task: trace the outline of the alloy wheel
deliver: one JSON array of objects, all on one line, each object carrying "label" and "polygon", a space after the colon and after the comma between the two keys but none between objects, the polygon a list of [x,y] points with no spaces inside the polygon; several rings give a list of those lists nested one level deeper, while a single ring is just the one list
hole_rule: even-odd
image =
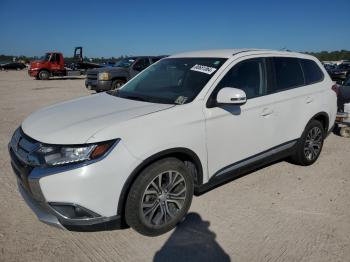
[{"label": "alloy wheel", "polygon": [[317,158],[320,152],[322,146],[323,136],[322,130],[318,127],[314,127],[308,132],[304,146],[304,154],[306,158],[308,161],[312,161]]},{"label": "alloy wheel", "polygon": [[160,174],[153,179],[147,186],[142,198],[141,209],[142,219],[148,224],[152,226],[161,226],[170,222],[176,218],[177,214],[184,206],[186,197],[186,193],[187,189],[185,180],[182,174],[176,171],[169,170]]}]

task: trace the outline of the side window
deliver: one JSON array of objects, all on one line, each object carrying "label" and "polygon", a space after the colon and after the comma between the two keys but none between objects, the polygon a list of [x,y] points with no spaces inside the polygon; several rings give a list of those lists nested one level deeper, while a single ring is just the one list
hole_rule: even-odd
[{"label": "side window", "polygon": [[243,90],[246,94],[248,99],[258,97],[266,94],[265,90],[266,90],[265,72],[264,59],[260,58],[253,58],[255,59],[250,59],[240,62],[233,67],[229,71],[223,78],[219,83],[215,91],[215,96],[221,88],[230,87],[237,88]]},{"label": "side window", "polygon": [[57,62],[56,61],[56,55],[54,52],[51,56],[50,62],[53,63]]},{"label": "side window", "polygon": [[60,55],[55,53],[53,54],[52,55],[50,61],[50,62],[54,63],[58,63],[59,65],[60,59]]},{"label": "side window", "polygon": [[310,84],[322,81],[324,77],[324,74],[316,63],[315,61],[306,59],[300,59],[300,60],[304,74],[306,84]]},{"label": "side window", "polygon": [[56,63],[58,63],[59,65],[60,61],[60,55],[59,54],[55,54],[56,56]]},{"label": "side window", "polygon": [[272,90],[269,90],[269,93],[273,93],[305,85],[304,78],[302,69],[298,58],[280,57],[273,57],[272,60],[272,68],[275,73],[275,85],[272,86]]},{"label": "side window", "polygon": [[150,63],[148,58],[142,58],[138,60],[133,67],[133,69],[137,71],[141,71],[148,67],[150,64]]}]

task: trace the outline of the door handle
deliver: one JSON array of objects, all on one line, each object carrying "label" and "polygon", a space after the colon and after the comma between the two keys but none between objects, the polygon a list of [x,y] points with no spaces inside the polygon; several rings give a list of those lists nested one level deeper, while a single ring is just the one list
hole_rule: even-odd
[{"label": "door handle", "polygon": [[311,97],[307,97],[306,99],[306,103],[309,104],[313,102],[313,98]]},{"label": "door handle", "polygon": [[270,115],[273,114],[273,110],[269,108],[264,108],[261,113],[261,116],[265,117]]}]

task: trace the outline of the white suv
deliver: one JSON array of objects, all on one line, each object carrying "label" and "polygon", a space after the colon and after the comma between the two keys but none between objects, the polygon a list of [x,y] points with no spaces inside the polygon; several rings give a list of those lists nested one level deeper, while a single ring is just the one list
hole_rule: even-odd
[{"label": "white suv", "polygon": [[121,227],[128,225],[144,235],[159,235],[171,229],[184,217],[190,206],[193,194],[198,195],[210,189],[278,159],[289,157],[299,165],[311,165],[319,157],[325,137],[332,128],[336,114],[336,94],[332,89],[332,81],[319,61],[312,56],[289,52],[243,49],[228,49],[185,53],[171,56],[161,60],[145,70],[117,91],[89,96],[51,106],[38,111],[29,116],[15,132],[9,145],[13,168],[18,178],[20,192],[41,221],[62,227],[70,228],[111,224]]}]

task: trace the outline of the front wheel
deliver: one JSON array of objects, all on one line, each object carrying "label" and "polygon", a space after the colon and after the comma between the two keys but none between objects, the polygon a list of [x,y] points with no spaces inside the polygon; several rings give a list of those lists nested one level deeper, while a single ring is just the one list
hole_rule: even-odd
[{"label": "front wheel", "polygon": [[120,79],[115,80],[112,84],[112,89],[110,90],[117,90],[121,88],[125,83],[125,81]]},{"label": "front wheel", "polygon": [[38,76],[40,80],[48,80],[50,76],[50,73],[48,71],[44,70],[43,70],[39,72]]},{"label": "front wheel", "polygon": [[141,234],[149,236],[156,236],[164,233],[175,227],[185,216],[190,206],[193,195],[193,178],[183,162],[175,158],[166,158],[152,164],[143,170],[132,185],[127,199],[125,211],[125,216],[127,224]]},{"label": "front wheel", "polygon": [[323,145],[325,135],[325,131],[323,126],[320,121],[312,120],[307,126],[304,131],[297,145],[297,148],[295,153],[292,157],[293,162],[300,165],[307,166],[313,164],[318,158],[321,152]]}]

